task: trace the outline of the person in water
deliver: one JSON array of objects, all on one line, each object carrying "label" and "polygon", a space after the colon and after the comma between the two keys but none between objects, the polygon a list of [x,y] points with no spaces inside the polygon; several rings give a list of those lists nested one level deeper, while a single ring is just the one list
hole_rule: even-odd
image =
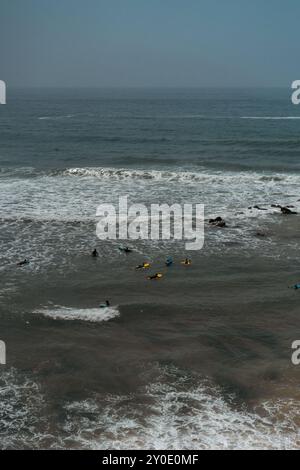
[{"label": "person in water", "polygon": [[187,265],[191,265],[192,263],[190,259],[186,258],[182,263],[182,264]]},{"label": "person in water", "polygon": [[163,274],[159,273],[157,273],[153,275],[148,277],[148,280],[154,280],[161,279],[163,276]]},{"label": "person in water", "polygon": [[96,250],[98,249],[94,249],[92,253],[92,257],[97,258],[99,255],[98,251]]},{"label": "person in water", "polygon": [[100,308],[106,308],[110,306],[110,302],[107,300],[106,299],[105,304],[100,304]]},{"label": "person in water", "polygon": [[125,253],[131,253],[132,251],[129,247],[125,246],[126,247],[122,247],[118,248],[121,249],[119,250]]},{"label": "person in water", "polygon": [[292,288],[296,290],[300,289],[300,284],[297,284],[292,287]]},{"label": "person in water", "polygon": [[145,262],[141,265],[136,266],[135,270],[136,269],[145,269],[150,268],[150,264]]},{"label": "person in water", "polygon": [[170,257],[167,258],[165,263],[167,267],[171,266],[173,263],[173,259]]},{"label": "person in water", "polygon": [[17,262],[17,266],[23,266],[29,264],[29,261],[26,259],[22,261],[18,263]]}]

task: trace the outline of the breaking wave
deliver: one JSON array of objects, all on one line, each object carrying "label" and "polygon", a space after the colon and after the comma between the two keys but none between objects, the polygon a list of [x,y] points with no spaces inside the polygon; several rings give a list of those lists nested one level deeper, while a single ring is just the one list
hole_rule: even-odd
[{"label": "breaking wave", "polygon": [[90,167],[84,168],[71,168],[63,170],[60,174],[65,176],[84,177],[92,177],[102,179],[114,179],[118,180],[135,179],[150,180],[159,181],[163,180],[179,182],[198,182],[211,181],[242,180],[280,181],[295,182],[300,183],[300,176],[296,174],[275,173],[242,172],[244,173],[226,172],[220,171],[211,173],[205,170],[199,172],[183,171],[144,170],[138,169],[112,168]]},{"label": "breaking wave", "polygon": [[[291,173],[264,171],[259,172],[257,171],[212,171],[204,167],[199,168],[195,171],[189,171],[181,167],[175,171],[164,169],[160,170],[106,167],[77,167],[71,168],[46,170],[30,167],[19,168],[5,167],[0,169],[0,177],[11,178],[45,178],[66,177],[89,178],[104,180],[113,180],[117,181],[136,180],[159,182],[191,182],[226,182],[229,180],[236,182],[241,181],[249,182],[262,181],[281,181],[300,184],[300,175],[297,173]],[[45,179],[41,180],[46,183]]]},{"label": "breaking wave", "polygon": [[63,174],[68,176],[89,177],[104,178],[111,179],[111,178],[120,180],[129,179],[160,180],[196,180],[204,177],[200,173],[196,173],[184,171],[180,172],[152,170],[146,170],[118,168],[91,168],[72,168],[64,170]]},{"label": "breaking wave", "polygon": [[80,309],[65,307],[61,307],[57,306],[56,308],[50,309],[45,308],[36,310],[35,313],[39,313],[45,316],[54,320],[63,320],[70,321],[75,320],[91,322],[95,323],[100,322],[105,322],[117,317],[121,315],[117,307],[98,308],[84,309]]}]

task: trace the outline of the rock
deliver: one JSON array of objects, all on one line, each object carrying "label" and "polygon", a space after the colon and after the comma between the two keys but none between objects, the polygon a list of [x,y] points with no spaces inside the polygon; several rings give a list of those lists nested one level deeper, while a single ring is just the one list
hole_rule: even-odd
[{"label": "rock", "polygon": [[221,222],[224,220],[220,217],[218,217],[214,219],[210,219],[209,222],[210,224],[219,223],[217,222]]},{"label": "rock", "polygon": [[287,207],[281,207],[281,210],[282,214],[287,215],[293,214],[297,214],[297,212],[293,211],[292,211]]},{"label": "rock", "polygon": [[216,217],[218,218],[212,219],[209,220],[209,224],[214,226],[222,228],[226,226],[226,222],[220,217]]},{"label": "rock", "polygon": [[287,215],[293,214],[297,214],[298,213],[290,209],[295,207],[293,205],[285,206],[286,207],[276,204],[272,204],[271,206],[272,208],[276,208],[280,209],[282,214]]}]

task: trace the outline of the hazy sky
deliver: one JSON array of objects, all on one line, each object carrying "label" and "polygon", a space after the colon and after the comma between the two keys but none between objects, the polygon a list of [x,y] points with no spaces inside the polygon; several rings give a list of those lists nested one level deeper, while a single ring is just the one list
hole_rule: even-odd
[{"label": "hazy sky", "polygon": [[289,86],[292,81],[300,78],[300,0],[42,0],[0,0],[0,78],[12,86],[218,86]]}]

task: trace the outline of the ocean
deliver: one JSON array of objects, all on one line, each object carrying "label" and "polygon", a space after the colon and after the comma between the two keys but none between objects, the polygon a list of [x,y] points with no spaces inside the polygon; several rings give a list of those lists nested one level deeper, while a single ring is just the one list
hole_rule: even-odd
[{"label": "ocean", "polygon": [[[292,342],[299,339],[299,291],[287,289],[300,281],[299,258],[300,233],[298,215],[282,215],[278,204],[300,213],[300,111],[291,102],[291,90],[273,89],[28,89],[8,90],[7,105],[0,107],[0,277],[0,339],[6,342],[7,364],[0,366],[0,448],[7,449],[295,449],[300,448],[299,421],[299,368],[291,363]],[[96,208],[101,203],[117,203],[119,196],[127,196],[132,203],[205,204],[205,218],[223,217],[227,227],[219,228],[205,222],[205,245],[201,251],[186,252],[184,241],[128,240],[132,253],[120,252],[118,240],[100,241],[96,235]],[[152,282],[147,280],[148,273],[163,272],[163,279]],[[151,264],[149,272],[133,269],[145,260]],[[164,261],[171,255],[175,263],[167,269]],[[111,307],[100,309],[98,305],[108,298]],[[190,266],[180,264],[187,256],[193,260]],[[94,247],[100,252],[97,259],[90,257]],[[27,265],[16,267],[25,258],[31,262]]]}]

